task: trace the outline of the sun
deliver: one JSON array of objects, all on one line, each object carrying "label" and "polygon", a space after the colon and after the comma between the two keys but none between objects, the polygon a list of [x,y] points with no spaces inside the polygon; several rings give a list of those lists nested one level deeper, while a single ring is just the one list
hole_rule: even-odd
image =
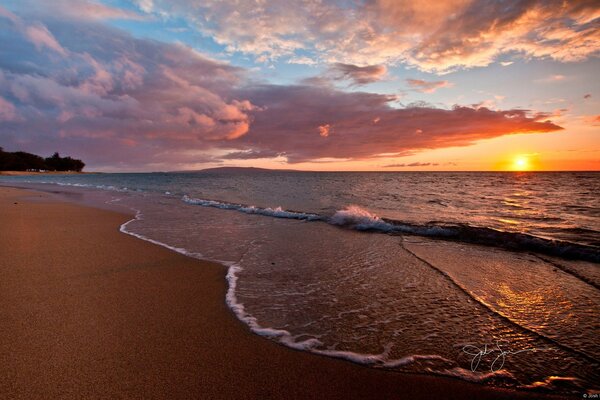
[{"label": "sun", "polygon": [[525,171],[529,169],[529,161],[527,157],[519,155],[514,158],[513,162],[512,169],[516,171]]}]

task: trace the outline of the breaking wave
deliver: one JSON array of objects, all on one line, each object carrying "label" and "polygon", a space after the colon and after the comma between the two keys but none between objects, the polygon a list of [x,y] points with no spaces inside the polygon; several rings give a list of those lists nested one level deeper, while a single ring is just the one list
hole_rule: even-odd
[{"label": "breaking wave", "polygon": [[466,224],[455,224],[433,223],[421,225],[380,217],[364,208],[354,205],[338,210],[330,216],[287,210],[280,207],[272,208],[265,208],[213,200],[194,198],[184,195],[182,200],[188,204],[237,211],[249,214],[255,214],[272,217],[311,221],[322,221],[336,226],[363,231],[368,231],[392,234],[406,234],[444,239],[503,248],[518,251],[532,251],[548,255],[572,259],[577,259],[595,262],[600,262],[600,249],[597,247],[543,238],[523,233],[502,231],[490,228],[473,226]]},{"label": "breaking wave", "polygon": [[323,219],[321,216],[314,214],[285,210],[280,207],[272,208],[264,208],[253,206],[248,206],[239,204],[223,202],[211,200],[192,198],[184,194],[182,200],[189,204],[222,209],[239,211],[248,214],[256,214],[278,218],[294,219],[312,221]]}]

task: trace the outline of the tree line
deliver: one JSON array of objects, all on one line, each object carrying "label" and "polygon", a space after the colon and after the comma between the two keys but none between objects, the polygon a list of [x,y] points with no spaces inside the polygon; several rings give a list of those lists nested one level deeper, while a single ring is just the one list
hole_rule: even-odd
[{"label": "tree line", "polygon": [[0,171],[74,171],[81,172],[86,164],[80,160],[69,157],[61,157],[57,151],[50,157],[44,158],[40,156],[22,151],[14,152],[5,152],[0,146]]}]

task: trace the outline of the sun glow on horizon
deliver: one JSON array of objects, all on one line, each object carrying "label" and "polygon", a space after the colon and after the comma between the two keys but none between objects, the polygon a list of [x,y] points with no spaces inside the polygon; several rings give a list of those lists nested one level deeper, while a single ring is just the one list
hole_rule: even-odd
[{"label": "sun glow on horizon", "polygon": [[529,160],[527,156],[519,155],[514,158],[512,166],[512,169],[516,171],[526,171],[530,169],[530,165]]},{"label": "sun glow on horizon", "polygon": [[517,156],[515,159],[513,166],[515,170],[522,171],[529,169],[529,159],[528,161],[526,157],[521,156]]}]

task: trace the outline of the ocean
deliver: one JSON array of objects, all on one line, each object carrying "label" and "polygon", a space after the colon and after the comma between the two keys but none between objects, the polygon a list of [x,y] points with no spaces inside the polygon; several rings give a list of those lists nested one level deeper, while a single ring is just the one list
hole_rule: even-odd
[{"label": "ocean", "polygon": [[228,267],[229,290],[224,301],[252,331],[292,348],[345,359],[377,368],[450,376],[491,385],[568,392],[600,389],[600,343],[598,339],[600,307],[600,173],[588,172],[320,172],[270,171],[237,168],[178,173],[0,176],[0,184],[32,188],[57,193],[65,199],[135,213],[136,217],[122,226],[121,231],[194,257],[216,261]]}]

